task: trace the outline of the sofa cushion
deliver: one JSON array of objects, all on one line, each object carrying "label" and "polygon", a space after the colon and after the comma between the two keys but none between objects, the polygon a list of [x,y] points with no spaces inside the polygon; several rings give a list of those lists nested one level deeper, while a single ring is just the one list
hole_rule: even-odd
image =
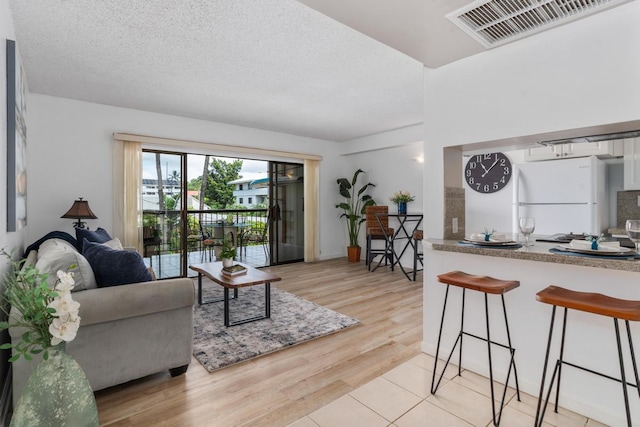
[{"label": "sofa cushion", "polygon": [[116,237],[106,242],[102,243],[103,245],[108,247],[112,249],[121,250],[123,250],[124,249],[122,245],[120,240]]},{"label": "sofa cushion", "polygon": [[82,253],[84,252],[83,245],[84,238],[90,242],[105,243],[113,239],[112,238],[105,229],[99,228],[93,232],[92,230],[76,228],[76,237],[78,244],[78,250]]},{"label": "sofa cushion", "polygon": [[[97,282],[91,266],[85,257],[78,253],[75,247],[66,241],[61,239],[49,239],[41,244],[37,253],[38,257],[35,267],[42,273],[48,273],[47,283],[51,287],[55,286],[58,270],[73,272],[74,274],[75,286],[72,291],[77,291],[97,288]],[[71,269],[72,264],[77,267]]]},{"label": "sofa cushion", "polygon": [[139,253],[133,251],[113,249],[102,244],[91,242],[84,238],[83,243],[83,252],[93,269],[97,281],[98,287],[105,287],[126,284],[152,281],[152,277],[144,263],[143,259]]}]

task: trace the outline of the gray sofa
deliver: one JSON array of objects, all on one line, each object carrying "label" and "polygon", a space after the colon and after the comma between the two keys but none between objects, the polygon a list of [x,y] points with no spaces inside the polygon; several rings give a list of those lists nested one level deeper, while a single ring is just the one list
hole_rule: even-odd
[{"label": "gray sofa", "polygon": [[[102,389],[166,370],[174,377],[185,372],[192,358],[194,286],[190,279],[182,278],[99,288],[90,284],[85,289],[72,292],[73,299],[80,303],[79,313],[81,324],[75,339],[66,344],[66,350],[82,367],[94,391]],[[13,401],[17,402],[28,379],[40,359],[31,361],[21,358],[13,364]],[[9,328],[12,343],[19,338],[23,332],[20,328]],[[91,275],[91,271],[80,272],[81,265],[76,273],[77,282],[83,280],[82,275]],[[38,262],[37,252],[31,250],[27,262]],[[72,250],[73,246],[57,242],[65,250]],[[66,254],[81,260],[81,254]]]}]

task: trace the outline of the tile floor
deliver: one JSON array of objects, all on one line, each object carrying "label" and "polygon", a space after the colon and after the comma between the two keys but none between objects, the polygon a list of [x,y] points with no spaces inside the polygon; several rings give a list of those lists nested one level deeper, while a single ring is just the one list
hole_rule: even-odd
[{"label": "tile floor", "polygon": [[[431,395],[429,391],[432,373],[433,357],[423,353],[409,361],[316,411],[293,423],[288,427],[377,427],[406,427],[445,426],[450,427],[491,426],[490,390],[488,386],[488,379],[468,371],[463,371],[463,376],[457,376],[457,367],[449,366],[436,395]],[[521,393],[521,401],[516,400],[515,389],[509,388],[506,399],[508,403],[503,412],[501,426],[516,427],[525,426],[529,427],[534,424],[537,397]],[[560,407],[558,415],[551,409],[546,410],[544,426],[579,427],[602,427],[602,424]],[[497,383],[496,393],[501,393],[502,386]]]}]

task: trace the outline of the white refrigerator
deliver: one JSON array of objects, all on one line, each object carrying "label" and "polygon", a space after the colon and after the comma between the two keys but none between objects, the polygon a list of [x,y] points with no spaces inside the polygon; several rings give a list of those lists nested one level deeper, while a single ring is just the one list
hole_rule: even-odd
[{"label": "white refrigerator", "polygon": [[536,222],[535,235],[550,235],[560,233],[582,234],[587,232],[596,236],[608,228],[608,206],[606,195],[606,166],[604,162],[592,156],[579,158],[522,163],[514,165],[513,206],[513,233],[518,233],[518,218],[525,216],[534,217]]}]

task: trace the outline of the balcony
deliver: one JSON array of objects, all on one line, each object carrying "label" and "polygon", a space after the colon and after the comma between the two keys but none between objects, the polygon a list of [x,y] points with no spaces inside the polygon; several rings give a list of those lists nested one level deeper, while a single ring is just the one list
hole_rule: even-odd
[{"label": "balcony", "polygon": [[236,260],[258,267],[269,265],[268,235],[266,231],[267,209],[226,210],[187,210],[185,225],[181,223],[181,211],[175,210],[159,211],[143,210],[143,256],[147,265],[152,267],[158,278],[165,278],[195,275],[186,267],[190,264],[215,260],[223,239],[231,239],[237,250]]}]

